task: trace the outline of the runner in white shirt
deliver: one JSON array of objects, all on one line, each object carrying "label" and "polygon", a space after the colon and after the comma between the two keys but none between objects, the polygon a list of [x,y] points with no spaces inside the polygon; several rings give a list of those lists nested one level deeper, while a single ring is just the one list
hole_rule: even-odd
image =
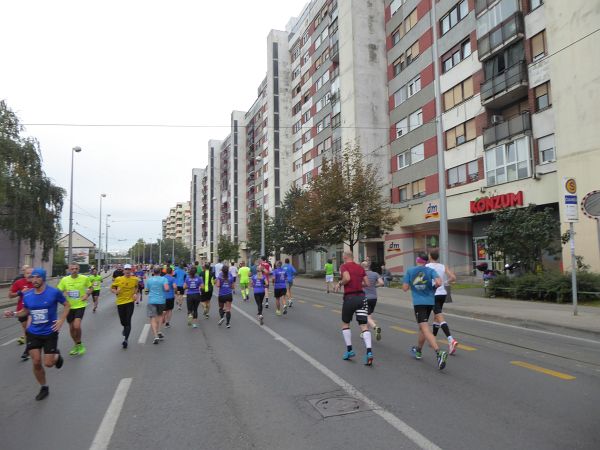
[{"label": "runner in white shirt", "polygon": [[[230,274],[233,276],[234,282],[234,284],[237,280],[237,277],[238,269],[235,264],[236,264],[233,260],[229,269]],[[235,289],[232,289],[232,293],[236,294],[235,293]]]}]

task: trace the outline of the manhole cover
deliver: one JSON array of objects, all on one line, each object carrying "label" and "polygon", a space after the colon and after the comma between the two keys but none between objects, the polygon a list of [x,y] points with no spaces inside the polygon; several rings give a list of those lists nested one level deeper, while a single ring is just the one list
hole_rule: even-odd
[{"label": "manhole cover", "polygon": [[354,413],[369,410],[369,408],[362,402],[352,397],[344,396],[331,396],[333,397],[317,398],[307,400],[318,410],[323,417],[330,417]]}]

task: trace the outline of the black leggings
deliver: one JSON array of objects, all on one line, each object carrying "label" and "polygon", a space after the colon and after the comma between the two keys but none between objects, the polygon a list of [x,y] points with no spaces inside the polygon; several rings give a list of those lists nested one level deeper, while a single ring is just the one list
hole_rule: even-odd
[{"label": "black leggings", "polygon": [[263,305],[263,300],[265,296],[265,293],[254,293],[254,298],[257,305],[258,311],[258,315],[262,315]]},{"label": "black leggings", "polygon": [[120,322],[123,327],[123,335],[126,340],[128,339],[131,331],[131,321],[133,313],[135,309],[134,302],[130,302],[125,304],[117,305]]},{"label": "black leggings", "polygon": [[188,314],[192,315],[194,319],[198,319],[198,309],[201,299],[200,294],[188,294],[187,297],[187,306]]}]

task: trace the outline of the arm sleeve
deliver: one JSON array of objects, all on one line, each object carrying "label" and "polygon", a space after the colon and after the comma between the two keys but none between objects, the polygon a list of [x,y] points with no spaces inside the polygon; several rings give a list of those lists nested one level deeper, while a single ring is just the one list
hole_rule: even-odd
[{"label": "arm sleeve", "polygon": [[58,290],[57,289],[56,299],[58,302],[64,305],[64,304],[66,301],[66,299],[62,291]]}]

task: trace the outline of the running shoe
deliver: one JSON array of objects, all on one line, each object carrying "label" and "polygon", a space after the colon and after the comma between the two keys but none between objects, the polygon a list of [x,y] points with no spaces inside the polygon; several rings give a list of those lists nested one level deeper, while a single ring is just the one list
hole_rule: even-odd
[{"label": "running shoe", "polygon": [[170,322],[166,322],[165,325],[166,328],[170,328],[171,327]]},{"label": "running shoe", "polygon": [[178,311],[181,311],[182,307],[180,306],[178,306]]},{"label": "running shoe", "polygon": [[82,344],[84,343],[80,343],[78,347],[77,355],[81,356],[85,354],[87,351],[86,347]]},{"label": "running shoe", "polygon": [[357,355],[355,353],[352,349],[351,351],[346,351],[343,356],[343,360],[349,360],[353,357]]},{"label": "running shoe", "polygon": [[283,313],[284,315],[287,314],[288,305],[287,304],[283,306]]},{"label": "running shoe", "polygon": [[258,318],[260,325],[263,325],[264,323],[264,319],[262,315],[259,315]]},{"label": "running shoe", "polygon": [[197,327],[198,329],[198,326],[195,322],[192,326],[192,328],[196,329]]},{"label": "running shoe", "polygon": [[208,313],[204,313],[204,315],[205,319],[209,319],[209,317],[210,317]]},{"label": "running shoe", "polygon": [[420,360],[422,359],[422,355],[421,351],[418,350],[416,346],[413,346],[411,349],[411,353],[413,354],[415,359]]},{"label": "running shoe", "polygon": [[157,335],[159,339],[160,340],[164,340],[164,334],[162,332],[158,332],[158,335]]},{"label": "running shoe", "polygon": [[267,309],[269,308],[269,304],[268,299],[266,299],[264,307]]},{"label": "running shoe", "polygon": [[451,355],[453,355],[455,354],[458,343],[456,339],[452,339],[449,343],[448,353]]},{"label": "running shoe", "polygon": [[27,361],[29,358],[28,350],[27,349],[22,353],[21,358],[22,361]]},{"label": "running shoe", "polygon": [[193,317],[193,315],[192,314],[188,314],[187,321],[187,325],[190,326],[192,325]]},{"label": "running shoe", "polygon": [[153,341],[154,346],[155,345],[159,344],[159,338],[157,337],[155,337]]},{"label": "running shoe", "polygon": [[288,302],[288,306],[291,308],[293,305],[293,300],[291,297]]},{"label": "running shoe", "polygon": [[139,306],[139,303],[141,302],[137,301],[135,303],[136,306]]},{"label": "running shoe", "polygon": [[93,313],[95,313],[97,308],[93,308]]},{"label": "running shoe", "polygon": [[281,310],[277,309],[276,310],[276,314],[277,316],[281,316],[282,314]]},{"label": "running shoe", "polygon": [[229,328],[227,329],[231,328],[231,324],[228,323],[226,326],[226,328]]},{"label": "running shoe", "polygon": [[78,355],[79,346],[78,345],[74,345],[69,352],[69,355],[74,356]]},{"label": "running shoe", "polygon": [[223,324],[225,320],[225,319],[223,316],[218,322],[218,324],[219,326]]},{"label": "running shoe", "polygon": [[439,370],[443,370],[445,368],[447,359],[448,353],[444,351],[438,351],[437,356],[437,362]]},{"label": "running shoe", "polygon": [[372,352],[367,352],[365,356],[365,365],[370,366],[372,365],[373,361],[373,356]]},{"label": "running shoe", "polygon": [[25,343],[25,336],[20,336],[17,340],[17,344],[20,345],[26,344]]},{"label": "running shoe", "polygon": [[381,327],[377,326],[375,328],[375,336],[377,341],[380,341],[381,339],[381,331],[382,331]]},{"label": "running shoe", "polygon": [[48,386],[41,386],[41,388],[39,392],[36,396],[35,399],[36,401],[40,401],[46,398],[49,394],[49,390]]},{"label": "running shoe", "polygon": [[127,349],[128,345],[128,341],[125,339],[124,341],[123,339],[122,346],[123,349]]},{"label": "running shoe", "polygon": [[55,367],[58,369],[62,368],[63,364],[64,364],[64,360],[60,354],[59,352],[58,357],[55,363]]}]

